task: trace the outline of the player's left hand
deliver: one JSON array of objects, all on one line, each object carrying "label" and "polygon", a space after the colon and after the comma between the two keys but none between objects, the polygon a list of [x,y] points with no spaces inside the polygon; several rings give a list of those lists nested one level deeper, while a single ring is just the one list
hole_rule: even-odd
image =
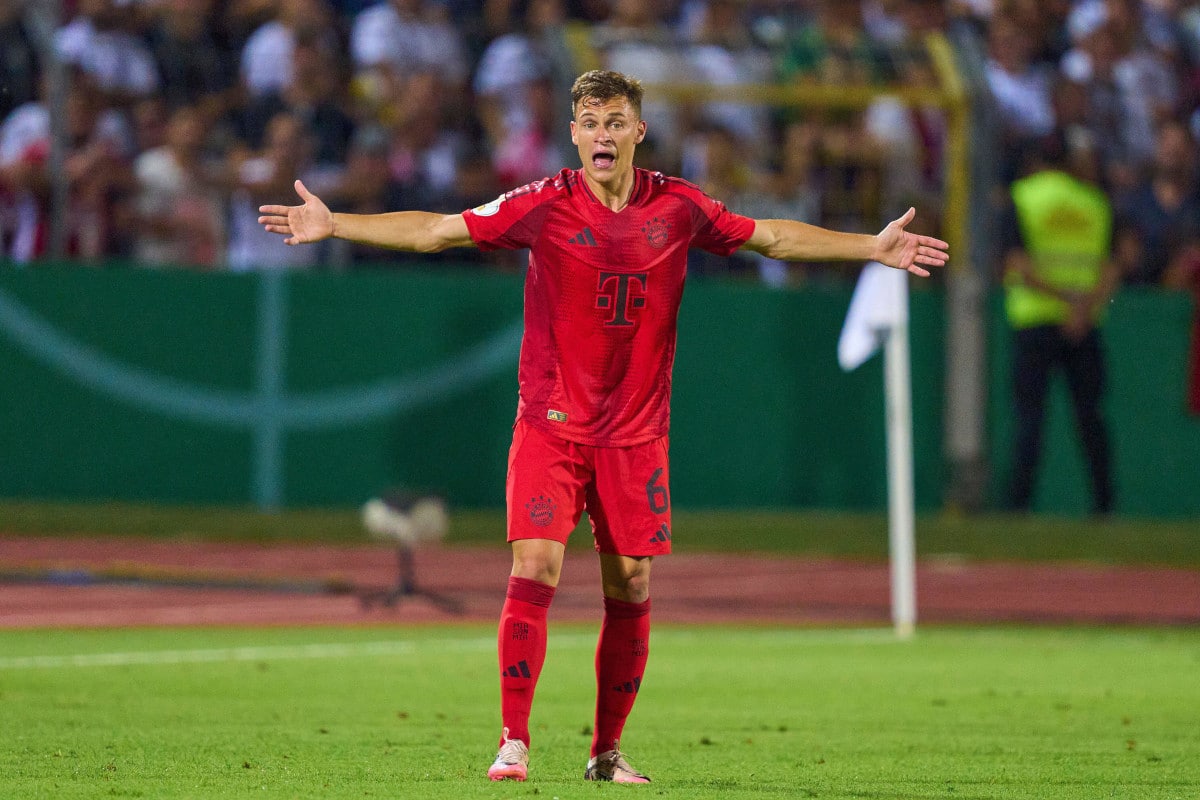
[{"label": "player's left hand", "polygon": [[872,258],[888,266],[904,270],[921,277],[929,277],[930,273],[925,266],[944,266],[948,259],[948,243],[932,237],[914,234],[906,231],[906,226],[915,218],[915,209],[911,207],[906,213],[886,226],[875,238],[875,250]]}]

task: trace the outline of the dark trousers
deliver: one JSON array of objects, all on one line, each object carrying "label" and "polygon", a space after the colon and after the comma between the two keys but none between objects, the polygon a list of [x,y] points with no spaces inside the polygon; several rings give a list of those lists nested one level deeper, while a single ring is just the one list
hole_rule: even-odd
[{"label": "dark trousers", "polygon": [[1091,479],[1094,512],[1103,514],[1113,510],[1114,492],[1111,477],[1109,434],[1100,406],[1107,378],[1100,332],[1095,328],[1078,342],[1069,340],[1058,326],[1039,326],[1015,331],[1014,342],[1013,383],[1016,423],[1010,505],[1015,510],[1027,510],[1030,506],[1041,454],[1046,405],[1051,377],[1056,369],[1061,369],[1067,382],[1078,431]]}]

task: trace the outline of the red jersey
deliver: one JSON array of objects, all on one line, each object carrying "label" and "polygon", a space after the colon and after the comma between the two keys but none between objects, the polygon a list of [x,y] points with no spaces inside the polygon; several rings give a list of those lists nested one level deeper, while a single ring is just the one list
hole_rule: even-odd
[{"label": "red jersey", "polygon": [[587,186],[582,170],[562,170],[558,175],[519,188],[463,214],[471,237],[480,249],[530,248],[524,299],[524,332],[519,365],[519,400],[517,417],[567,440],[595,446],[632,446],[667,435],[677,319],[684,286],[688,247],[695,246],[720,255],[729,255],[748,240],[754,230],[754,220],[733,213],[691,183],[637,168],[628,205],[617,213],[604,206]]}]

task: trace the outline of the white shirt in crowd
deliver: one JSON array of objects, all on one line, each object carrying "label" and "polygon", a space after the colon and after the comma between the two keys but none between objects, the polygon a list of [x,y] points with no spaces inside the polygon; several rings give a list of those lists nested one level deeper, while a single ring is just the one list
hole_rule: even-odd
[{"label": "white shirt in crowd", "polygon": [[448,85],[459,86],[465,83],[470,72],[463,43],[454,27],[446,21],[419,18],[403,17],[391,3],[385,1],[364,10],[354,20],[351,36],[351,53],[355,65],[359,70],[377,67],[388,67],[401,74],[433,70]]},{"label": "white shirt in crowd", "polygon": [[158,92],[160,80],[153,55],[141,40],[129,32],[116,30],[96,30],[91,20],[86,17],[78,17],[57,32],[55,41],[58,52],[66,62],[77,66],[93,79],[99,89],[109,92],[122,92],[138,96],[148,96]]}]

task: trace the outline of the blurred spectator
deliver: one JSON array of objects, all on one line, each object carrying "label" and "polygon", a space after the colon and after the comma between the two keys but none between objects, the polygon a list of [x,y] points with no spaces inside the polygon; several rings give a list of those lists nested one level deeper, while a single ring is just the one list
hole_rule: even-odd
[{"label": "blurred spectator", "polygon": [[345,160],[349,143],[356,124],[343,105],[348,95],[344,72],[334,52],[326,46],[324,38],[316,31],[306,28],[298,31],[294,37],[288,81],[283,87],[265,92],[249,99],[235,114],[235,131],[240,139],[254,149],[262,148],[268,123],[282,112],[286,111],[302,121],[315,143],[314,159],[320,164],[337,165]]},{"label": "blurred spectator", "polygon": [[[349,145],[344,170],[337,186],[327,193],[329,206],[345,213],[375,214],[396,210],[389,205],[392,184],[389,172],[388,156],[390,147],[388,131],[381,126],[372,124],[358,127]],[[378,249],[346,241],[342,248],[340,260],[350,265],[369,264],[384,261]]]},{"label": "blurred spectator", "polygon": [[[1117,57],[1115,38],[1108,22],[1108,13],[1105,3],[1093,0],[1083,0],[1072,9],[1065,26],[1069,36],[1070,47],[1063,55],[1058,65],[1063,77],[1089,88],[1089,104],[1101,107],[1092,111],[1095,121],[1117,123],[1119,115],[1118,100],[1112,74]],[[1111,98],[1098,93],[1112,94]]]},{"label": "blurred spectator", "polygon": [[1072,45],[1069,26],[1070,13],[1080,0],[1024,0],[1027,4],[1041,11],[1043,22],[1041,27],[1042,57],[1049,62],[1060,64],[1062,58]]},{"label": "blurred spectator", "polygon": [[341,52],[341,44],[333,16],[325,0],[278,0],[276,12],[271,19],[254,30],[241,50],[240,66],[243,85],[251,99],[273,92],[282,92],[294,79],[294,52],[299,36],[315,41],[331,53]]},{"label": "blurred spectator", "polygon": [[[755,86],[769,82],[772,76],[772,63],[769,52],[756,42],[751,33],[743,4],[738,0],[705,0],[687,54],[688,73],[691,81],[718,87]],[[769,137],[769,110],[764,104],[741,102],[709,102],[698,111],[705,120],[734,132],[755,159],[760,158]]]},{"label": "blurred spectator", "polygon": [[148,38],[160,75],[163,97],[171,109],[199,104],[210,121],[218,118],[235,102],[236,72],[233,59],[229,57],[216,33],[215,0],[164,0]]},{"label": "blurred spectator", "polygon": [[[388,132],[380,127],[371,125],[358,128],[351,144],[344,174],[339,185],[329,196],[339,210],[354,213],[371,214],[397,210],[396,198],[405,190],[391,178],[389,161],[390,145]],[[382,251],[378,248],[347,243],[344,259],[352,266],[378,266],[402,264],[422,265],[436,261],[459,264],[519,264],[518,254],[507,251],[488,253],[476,250],[461,250],[450,253],[421,255],[396,251]],[[492,170],[490,156],[481,150],[465,152],[458,161],[455,181],[451,193],[444,198],[445,208],[459,211],[476,207],[494,199],[503,189]]]},{"label": "blurred spectator", "polygon": [[[363,213],[420,209],[454,214],[494,199],[499,192],[488,154],[474,148],[470,139],[447,123],[447,106],[453,102],[436,74],[425,72],[411,75],[397,87],[397,95],[387,103],[391,113],[388,126],[369,124],[357,128],[346,169],[328,195],[340,206]],[[351,264],[427,264],[435,262],[487,262],[490,254],[462,253],[422,254],[349,246],[345,257]]]},{"label": "blurred spectator", "polygon": [[1055,123],[1052,99],[1053,73],[1048,67],[1033,60],[1033,43],[1012,18],[999,13],[991,21],[988,36],[988,60],[985,73],[989,89],[997,105],[1002,123],[1000,141],[1002,150],[1001,181],[1007,184],[1017,176],[1020,156],[1031,144],[1050,134]]},{"label": "blurred spectator", "polygon": [[559,132],[565,127],[569,130],[568,123],[560,121],[555,111],[561,103],[561,94],[555,91],[549,80],[536,82],[528,87],[526,95],[531,119],[524,128],[507,128],[505,137],[495,145],[493,161],[496,173],[502,185],[520,186],[542,178],[555,175],[568,161],[570,152],[559,146]]},{"label": "blurred spectator", "polygon": [[[764,174],[757,175],[751,189],[730,200],[730,208],[736,212],[759,219],[793,219],[815,225],[820,220],[821,198],[815,174],[814,154],[817,149],[819,132],[813,124],[795,122],[786,126],[777,150],[778,158]],[[821,270],[821,265],[810,263],[791,265],[757,254],[753,254],[761,281],[770,286],[780,287],[799,282],[805,276]]]},{"label": "blurred spectator", "polygon": [[12,110],[24,103],[37,99],[40,73],[40,57],[23,17],[23,2],[10,2],[0,3],[0,120],[4,119]]},{"label": "blurred spectator", "polygon": [[228,52],[240,52],[250,35],[261,26],[271,21],[277,12],[279,0],[219,0],[220,33],[224,36]]},{"label": "blurred spectator", "polygon": [[202,159],[206,126],[205,116],[196,107],[183,106],[171,113],[164,145],[143,152],[135,162],[134,169],[137,181],[133,223],[135,229],[134,256],[140,265],[152,267],[183,266],[216,267],[223,256],[223,203],[210,182]]},{"label": "blurred spectator", "polygon": [[[681,43],[665,20],[666,9],[663,0],[614,0],[610,16],[592,29],[591,44],[599,58],[601,67],[637,77],[649,86],[697,81],[688,71],[682,55]],[[666,164],[679,162],[682,129],[677,108],[673,102],[655,93],[655,97],[647,97],[643,102],[642,117],[647,123],[647,131],[643,146],[654,150],[665,163],[649,167],[656,169],[667,169]]]},{"label": "blurred spectator", "polygon": [[902,44],[909,37],[909,30],[904,21],[904,6],[908,0],[861,0],[860,4],[864,30],[874,42],[889,49]]},{"label": "blurred spectator", "polygon": [[1072,146],[1086,147],[1096,152],[1102,167],[1106,138],[1094,126],[1094,118],[1087,86],[1059,75],[1052,90],[1052,101],[1056,127]]},{"label": "blurred spectator", "polygon": [[369,98],[389,97],[396,93],[396,85],[416,73],[433,72],[449,92],[457,94],[466,86],[470,69],[463,40],[442,9],[429,0],[381,0],[360,13],[354,20],[351,32],[350,48],[358,86],[361,92]]},{"label": "blurred spectator", "polygon": [[709,123],[701,126],[688,137],[684,160],[683,178],[695,183],[711,196],[729,199],[748,191],[754,181],[754,168],[747,160],[745,146],[736,132],[714,123]]},{"label": "blurred spectator", "polygon": [[95,90],[102,92],[107,103],[128,107],[137,99],[157,93],[160,85],[158,71],[153,55],[136,31],[131,30],[130,20],[138,18],[114,0],[79,0],[77,14],[56,34],[56,48],[63,60],[81,69],[89,78]]},{"label": "blurred spectator", "polygon": [[[881,167],[881,224],[900,216],[910,207],[921,208],[930,222],[935,222],[943,187],[943,163],[948,124],[944,111],[936,106],[911,107],[893,94],[881,94],[868,106],[863,116],[863,126],[867,147],[877,158]],[[906,85],[913,88],[936,89],[937,82],[931,67],[926,61],[918,59],[902,59],[897,64]]]},{"label": "blurred spectator", "polygon": [[836,0],[813,0],[811,16],[799,19],[799,23],[785,34],[778,70],[783,80],[834,85],[878,83],[884,76],[882,52],[866,34],[862,25],[861,6],[857,3],[847,3]]},{"label": "blurred spectator", "polygon": [[1046,140],[1035,154],[1030,172],[1011,186],[1013,210],[1009,224],[1004,259],[1007,319],[1013,332],[1012,388],[1016,420],[1009,504],[1014,511],[1030,510],[1041,454],[1046,405],[1052,374],[1060,369],[1066,379],[1091,481],[1094,514],[1112,513],[1115,502],[1108,429],[1101,406],[1108,378],[1100,329],[1108,301],[1119,284],[1119,271],[1111,257],[1113,214],[1109,199],[1094,182],[1099,170],[1094,151],[1072,146],[1060,132]]},{"label": "blurred spectator", "polygon": [[234,153],[227,168],[227,180],[231,189],[229,210],[227,267],[236,271],[279,268],[312,268],[323,254],[323,248],[288,247],[281,238],[265,232],[257,222],[259,206],[294,194],[293,183],[298,177],[315,191],[318,186],[323,191],[327,184],[313,169],[311,135],[299,118],[284,111],[271,119],[267,126],[264,145],[260,151],[239,151]]},{"label": "blurred spectator", "polygon": [[1180,0],[1178,12],[1176,16],[1178,23],[1178,31],[1187,54],[1194,74],[1196,70],[1200,68],[1200,0]]},{"label": "blurred spectator", "polygon": [[867,232],[882,215],[881,196],[882,180],[880,154],[875,144],[868,137],[863,125],[861,113],[830,113],[821,118],[818,154],[818,171],[820,176],[822,205],[821,215],[822,225],[828,225],[832,219],[842,229]]},{"label": "blurred spectator", "polygon": [[[569,118],[565,103],[553,103],[535,113],[534,103],[546,104],[540,96],[547,86],[555,98],[569,97],[571,84],[575,76],[573,57],[564,38],[564,13],[562,0],[522,0],[513,4],[514,18],[508,31],[491,41],[484,51],[474,73],[473,84],[477,114],[490,144],[494,149],[507,140],[526,138],[531,134],[546,135],[560,146],[569,146]],[[556,173],[560,165],[546,174]],[[538,112],[544,119],[535,119]]]},{"label": "blurred spectator", "polygon": [[1114,73],[1121,92],[1125,115],[1124,133],[1134,164],[1139,168],[1148,164],[1153,157],[1157,129],[1160,123],[1174,116],[1177,112],[1181,97],[1181,88],[1174,65],[1177,54],[1177,40],[1159,25],[1151,4],[1132,0],[1107,0],[1106,7],[1117,44],[1117,62]]},{"label": "blurred spectator", "polygon": [[[133,148],[133,137],[122,115],[101,105],[101,96],[82,74],[74,74],[65,104],[67,145],[64,173],[69,184],[68,235],[68,255],[93,262],[117,251],[113,216],[122,195],[133,186],[129,162]],[[31,101],[13,110],[0,125],[0,183],[8,186],[12,196],[12,223],[8,256],[21,264],[45,256],[48,243],[48,218],[52,179],[48,163],[50,151],[50,111],[44,101]]]},{"label": "blurred spectator", "polygon": [[1093,128],[1101,133],[1106,183],[1118,190],[1128,189],[1153,156],[1154,132],[1158,122],[1171,114],[1179,101],[1180,89],[1177,79],[1160,52],[1146,39],[1132,0],[1084,0],[1071,11],[1067,25],[1076,46],[1064,56],[1061,67],[1066,77],[1088,85],[1093,115]]},{"label": "blurred spectator", "polygon": [[946,11],[948,22],[948,27],[952,28],[957,25],[964,25],[978,34],[986,30],[994,12],[996,4],[993,0],[946,0]]},{"label": "blurred spectator", "polygon": [[[747,196],[756,184],[755,170],[747,157],[747,149],[737,133],[714,123],[708,123],[689,136],[684,152],[682,177],[695,183],[711,196],[721,198],[729,207],[738,210],[738,199]],[[695,249],[688,253],[688,271],[689,275],[708,276],[747,271],[754,262],[751,254],[731,259]]]},{"label": "blurred spectator", "polygon": [[1002,13],[1009,17],[1029,41],[1033,61],[1055,67],[1072,45],[1068,23],[1072,8],[1079,5],[1079,0],[1007,0],[998,4],[997,13]]},{"label": "blurred spectator", "polygon": [[1200,246],[1200,195],[1197,188],[1197,164],[1195,144],[1186,126],[1178,121],[1170,121],[1160,126],[1151,174],[1121,200],[1118,209],[1119,224],[1115,250],[1127,282],[1133,284],[1159,285],[1167,281],[1176,285],[1185,284],[1177,277],[1189,270]]},{"label": "blurred spectator", "polygon": [[[458,165],[457,175],[452,194],[444,201],[448,209],[464,210],[477,207],[493,200],[502,192],[514,188],[511,184],[501,184],[487,153],[478,148],[472,148],[461,154]],[[475,249],[458,249],[438,254],[442,263],[460,265],[476,265],[516,272],[525,269],[528,260],[523,251],[501,250],[486,252]]]},{"label": "blurred spectator", "polygon": [[461,160],[469,145],[462,134],[447,124],[448,107],[452,99],[436,73],[424,72],[409,76],[399,88],[399,93],[392,105],[396,117],[391,121],[388,157],[388,173],[391,179],[392,191],[388,201],[393,210],[421,209],[449,213],[461,211],[454,201]]},{"label": "blurred spectator", "polygon": [[133,138],[133,153],[141,153],[161,146],[166,143],[170,112],[164,100],[160,96],[140,100],[126,116],[131,122],[131,130]]},{"label": "blurred spectator", "polygon": [[909,79],[907,74],[908,63],[915,60],[925,64],[929,62],[924,40],[930,33],[946,31],[948,20],[943,3],[929,0],[904,0],[896,9],[897,16],[903,28],[903,37],[895,42],[885,44],[885,49],[890,54],[891,70],[891,80],[906,84]]}]

